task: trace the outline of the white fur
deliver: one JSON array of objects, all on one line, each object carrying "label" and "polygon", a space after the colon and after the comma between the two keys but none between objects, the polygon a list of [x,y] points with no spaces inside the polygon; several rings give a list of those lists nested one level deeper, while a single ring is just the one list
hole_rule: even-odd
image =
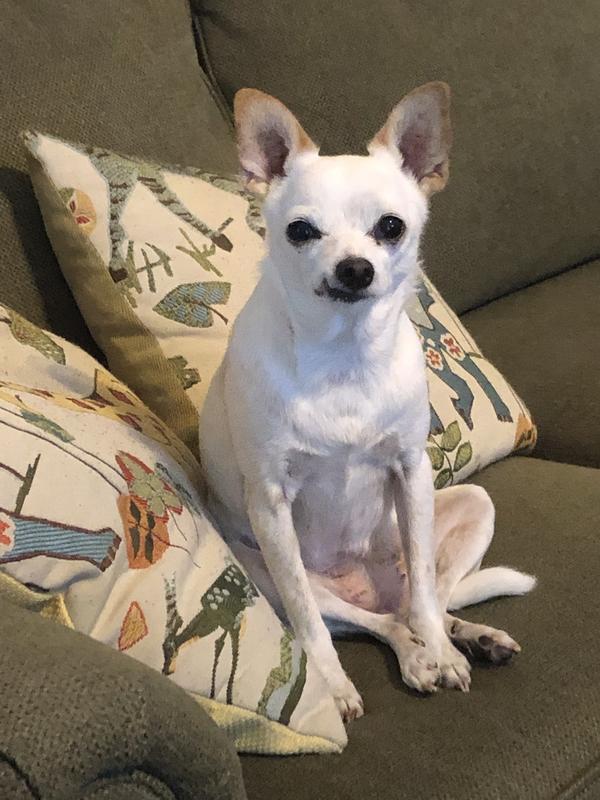
[{"label": "white fur", "polygon": [[[402,168],[402,153],[374,144],[368,156],[320,157],[313,145],[298,149],[307,139],[290,113],[273,99],[252,91],[240,104],[241,164],[252,179],[278,173],[281,147],[289,148],[284,176],[274,178],[264,208],[267,231],[267,251],[258,285],[236,321],[226,356],[210,387],[200,422],[200,450],[212,497],[213,510],[227,539],[272,601],[282,607],[307,652],[319,666],[346,719],[363,713],[360,697],[342,669],[323,618],[369,630],[389,642],[397,654],[405,682],[418,689],[433,692],[439,682],[468,690],[470,665],[448,640],[449,620],[443,615],[451,592],[462,597],[460,580],[480,563],[493,533],[493,507],[486,494],[475,486],[447,490],[434,500],[430,465],[425,450],[429,426],[426,374],[421,346],[405,310],[418,276],[418,245],[427,216],[427,200],[417,178]],[[397,561],[403,549],[410,583],[407,613],[374,613],[345,600],[327,577],[343,563],[356,564],[359,571],[374,557]],[[336,301],[318,291],[324,280],[335,286],[335,266],[347,256],[369,259],[375,276],[365,298],[353,304]],[[384,214],[395,214],[405,222],[406,231],[399,243],[377,243],[371,231]],[[288,223],[306,218],[322,232],[321,238],[297,247],[285,237]],[[435,559],[447,562],[436,586]],[[267,147],[278,136],[273,156]],[[264,125],[272,139],[258,135]]]},{"label": "white fur", "polygon": [[451,594],[448,606],[449,611],[460,609],[486,600],[497,596],[522,595],[531,591],[536,585],[536,578],[529,575],[507,567],[491,567],[470,574],[461,580]]}]

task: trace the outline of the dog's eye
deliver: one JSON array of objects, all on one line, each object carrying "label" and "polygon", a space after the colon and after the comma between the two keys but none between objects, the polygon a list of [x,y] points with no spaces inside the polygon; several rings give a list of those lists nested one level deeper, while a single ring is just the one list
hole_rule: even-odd
[{"label": "dog's eye", "polygon": [[321,234],[319,230],[306,220],[299,219],[292,222],[288,225],[286,231],[288,240],[295,244],[301,244],[312,240],[321,238]]},{"label": "dog's eye", "polygon": [[405,224],[400,218],[394,215],[384,215],[378,221],[373,230],[373,234],[376,240],[382,240],[390,242],[396,241],[401,237],[405,230]]}]

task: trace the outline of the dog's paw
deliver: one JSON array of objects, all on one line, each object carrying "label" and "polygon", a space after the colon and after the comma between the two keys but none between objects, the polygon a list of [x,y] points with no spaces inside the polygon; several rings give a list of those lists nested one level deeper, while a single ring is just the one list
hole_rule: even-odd
[{"label": "dog's paw", "polygon": [[333,695],[337,707],[344,722],[347,723],[364,715],[364,705],[360,695],[348,677],[344,675],[344,679],[336,681],[334,686],[330,684],[330,689]]},{"label": "dog's paw", "polygon": [[470,686],[470,666],[467,660],[451,643],[448,638],[428,643],[414,635],[407,639],[403,639],[402,646],[396,648],[403,680],[411,688],[424,693],[433,693],[441,686],[448,688],[457,688],[467,692]]},{"label": "dog's paw", "polygon": [[435,654],[420,640],[415,637],[414,642],[414,647],[403,653],[399,661],[400,669],[404,683],[411,688],[422,693],[432,693],[437,691],[441,678],[439,664]]},{"label": "dog's paw", "polygon": [[465,656],[447,639],[442,646],[442,652],[440,660],[440,668],[441,682],[444,687],[458,689],[464,692],[469,692],[471,681],[471,665]]},{"label": "dog's paw", "polygon": [[475,658],[489,661],[497,665],[508,664],[512,657],[521,651],[520,645],[505,632],[488,626],[467,622],[460,620],[454,620],[449,632],[452,640],[458,648]]}]

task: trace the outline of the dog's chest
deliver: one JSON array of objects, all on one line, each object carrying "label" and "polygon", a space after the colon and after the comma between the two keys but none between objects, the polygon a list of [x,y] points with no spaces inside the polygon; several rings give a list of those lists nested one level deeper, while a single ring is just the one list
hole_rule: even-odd
[{"label": "dog's chest", "polygon": [[367,556],[374,534],[390,511],[392,502],[390,464],[397,452],[397,439],[393,436],[383,439],[371,449],[364,450],[351,446],[334,448],[327,454],[291,453],[288,464],[293,497],[292,508],[294,522],[305,565],[314,571],[323,572],[344,563],[347,558]]},{"label": "dog's chest", "polygon": [[414,409],[411,413],[409,393],[405,392],[394,375],[382,373],[360,381],[332,375],[313,387],[300,387],[288,401],[286,411],[291,427],[290,431],[294,449],[317,456],[337,458],[343,456],[352,461],[363,460],[384,466],[393,463],[394,456],[400,446],[411,446],[412,432],[414,428]]},{"label": "dog's chest", "polygon": [[412,442],[411,426],[403,412],[399,393],[390,393],[385,385],[368,397],[362,388],[337,385],[311,395],[307,394],[289,406],[294,442],[289,451],[288,465],[295,526],[306,567],[321,572],[333,568],[349,557],[366,555],[370,549],[373,536],[391,510],[390,470],[398,461],[402,450]]}]

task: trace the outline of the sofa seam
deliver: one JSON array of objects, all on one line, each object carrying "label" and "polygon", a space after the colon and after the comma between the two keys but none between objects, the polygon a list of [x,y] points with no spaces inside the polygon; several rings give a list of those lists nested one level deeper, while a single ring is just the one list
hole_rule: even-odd
[{"label": "sofa seam", "polygon": [[10,766],[14,772],[23,782],[34,800],[41,800],[41,794],[39,790],[35,785],[27,773],[22,769],[14,758],[4,751],[0,749],[0,759]]},{"label": "sofa seam", "polygon": [[219,112],[231,131],[235,130],[232,113],[216,78],[205,42],[204,36],[199,13],[194,13],[191,2],[189,2],[189,9],[191,16],[192,29],[197,57],[202,79],[211,96],[219,110]]},{"label": "sofa seam", "polygon": [[519,451],[513,451],[504,458],[513,457],[520,457],[530,459],[536,461],[545,462],[599,472],[600,472],[600,465],[586,464],[579,463],[575,461],[570,461],[560,460],[554,456],[547,457],[538,454],[536,450],[537,444],[530,452]]},{"label": "sofa seam", "polygon": [[[85,791],[94,790],[94,784],[100,784],[104,782],[107,788],[116,783],[117,785],[139,787],[140,783],[135,780],[135,774],[144,775],[149,777],[158,781],[169,791],[171,795],[176,796],[174,789],[159,776],[156,775],[144,768],[136,767],[132,767],[121,771],[101,773],[81,788]],[[143,788],[151,793],[154,798],[161,800],[160,795],[156,792],[154,787],[146,784]],[[95,788],[103,788],[101,785]]]},{"label": "sofa seam", "polygon": [[488,307],[496,302],[517,294],[523,291],[548,281],[566,274],[579,268],[600,260],[600,253],[599,253],[583,259],[567,266],[559,268],[554,272],[547,274],[515,288],[502,293],[490,299],[470,307],[458,313],[459,319],[468,314]]},{"label": "sofa seam", "polygon": [[[583,772],[566,786],[559,790],[557,794],[553,796],[552,800],[577,800],[577,798],[583,797],[584,793],[594,786],[600,784],[600,758],[596,758]],[[591,782],[587,781],[591,777]]]}]

